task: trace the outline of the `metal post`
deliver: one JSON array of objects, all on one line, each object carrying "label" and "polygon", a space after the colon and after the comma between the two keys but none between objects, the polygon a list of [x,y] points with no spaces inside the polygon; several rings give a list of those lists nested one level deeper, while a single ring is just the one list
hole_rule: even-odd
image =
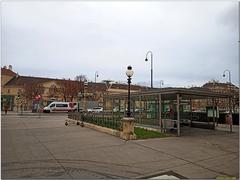
[{"label": "metal post", "polygon": [[139,98],[140,106],[140,110],[139,114],[140,112],[139,117],[139,123],[141,123],[142,109],[143,111],[142,104],[142,100],[140,95]]},{"label": "metal post", "polygon": [[152,51],[148,51],[146,54],[146,58],[145,61],[148,61],[147,56],[150,52],[151,55],[151,88],[153,88],[153,55]]},{"label": "metal post", "polygon": [[163,128],[162,125],[162,117],[161,119],[162,116],[162,112],[161,114],[162,110],[161,99],[161,94],[159,94],[159,123],[161,131],[161,133]]},{"label": "metal post", "polygon": [[229,112],[231,119],[230,123],[229,121],[230,125],[230,132],[232,132],[232,126],[233,122],[232,115],[232,111],[231,98],[229,98]]},{"label": "metal post", "polygon": [[216,117],[215,112],[215,98],[212,98],[212,102],[213,110],[213,127],[215,131],[215,115]]},{"label": "metal post", "polygon": [[86,99],[87,91],[87,87],[88,83],[86,82],[84,82],[84,90],[83,95],[84,93],[84,100],[83,98],[84,104],[84,111],[87,112],[87,103]]},{"label": "metal post", "polygon": [[120,118],[121,103],[121,100],[119,96],[118,103],[118,112]]},{"label": "metal post", "polygon": [[190,121],[191,121],[189,125],[191,128],[192,124],[192,99],[190,97]]},{"label": "metal post", "polygon": [[127,117],[130,117],[131,113],[130,110],[130,89],[131,77],[128,77],[128,102],[127,113]]},{"label": "metal post", "polygon": [[112,98],[112,104],[111,102],[112,106],[112,120],[114,115],[113,113],[114,103],[114,98]]},{"label": "metal post", "polygon": [[153,54],[151,52],[151,88],[153,88]]},{"label": "metal post", "polygon": [[21,115],[23,115],[23,106],[22,101],[20,107],[21,111]]},{"label": "metal post", "polygon": [[19,100],[17,100],[17,113],[18,115],[19,104]]},{"label": "metal post", "polygon": [[162,88],[162,86],[164,83],[164,81],[162,80],[160,80],[160,88]]},{"label": "metal post", "polygon": [[41,116],[40,107],[40,103],[41,103],[39,99],[38,106],[39,118],[40,120]]},{"label": "metal post", "polygon": [[177,135],[180,136],[180,117],[179,106],[180,102],[178,101],[180,101],[180,97],[178,93],[177,95]]},{"label": "metal post", "polygon": [[96,71],[95,74],[95,84],[97,80],[97,78],[99,75],[98,76],[98,71]]}]

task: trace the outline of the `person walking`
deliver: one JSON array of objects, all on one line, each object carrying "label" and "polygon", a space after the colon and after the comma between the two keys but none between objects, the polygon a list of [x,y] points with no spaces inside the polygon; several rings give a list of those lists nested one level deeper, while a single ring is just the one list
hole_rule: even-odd
[{"label": "person walking", "polygon": [[4,107],[5,115],[7,115],[8,107],[7,103]]}]

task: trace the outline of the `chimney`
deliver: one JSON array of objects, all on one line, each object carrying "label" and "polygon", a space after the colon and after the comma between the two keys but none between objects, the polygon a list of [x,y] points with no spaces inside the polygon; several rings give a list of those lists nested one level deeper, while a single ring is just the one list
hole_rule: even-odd
[{"label": "chimney", "polygon": [[2,67],[5,69],[7,69],[7,66]]},{"label": "chimney", "polygon": [[9,64],[8,69],[12,71],[12,65],[10,65]]}]

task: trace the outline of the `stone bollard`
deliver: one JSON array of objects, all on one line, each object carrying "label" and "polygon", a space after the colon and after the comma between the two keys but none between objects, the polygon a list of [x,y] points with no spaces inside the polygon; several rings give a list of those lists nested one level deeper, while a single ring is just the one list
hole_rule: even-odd
[{"label": "stone bollard", "polygon": [[136,135],[134,133],[134,118],[130,117],[124,117],[122,120],[123,129],[121,133],[120,131],[120,138],[124,139],[125,140],[132,140],[136,139]]}]

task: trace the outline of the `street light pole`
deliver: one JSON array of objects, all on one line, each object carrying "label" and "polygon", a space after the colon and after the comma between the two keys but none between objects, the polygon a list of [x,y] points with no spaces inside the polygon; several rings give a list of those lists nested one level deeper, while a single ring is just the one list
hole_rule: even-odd
[{"label": "street light pole", "polygon": [[128,79],[128,102],[127,113],[127,117],[131,117],[130,104],[130,91],[131,77],[133,75],[133,71],[131,66],[128,66],[127,69],[126,74],[128,77],[127,81]]},{"label": "street light pole", "polygon": [[226,72],[230,73],[228,74],[229,78],[229,88],[230,94],[232,90],[231,87],[231,74],[230,70],[226,69],[225,71],[224,69],[223,76],[223,77],[227,76],[225,74]]},{"label": "street light pole", "polygon": [[146,54],[145,62],[146,61],[148,61],[147,57],[150,52],[151,55],[151,88],[153,88],[153,55],[152,51],[148,51]]},{"label": "street light pole", "polygon": [[120,133],[120,138],[124,139],[125,140],[137,139],[136,138],[136,136],[134,132],[134,119],[135,118],[131,117],[130,104],[130,88],[131,78],[133,74],[133,71],[131,66],[128,66],[127,69],[126,74],[128,78],[127,80],[128,84],[128,102],[127,113],[127,117],[124,117],[122,120],[122,131]]},{"label": "street light pole", "polygon": [[88,109],[87,104],[86,98],[87,94],[88,82],[84,82],[84,87],[83,98],[84,108],[84,112],[87,112],[87,107]]},{"label": "street light pole", "polygon": [[[231,97],[229,100],[229,111],[231,119],[230,122],[230,130],[232,133],[232,108],[235,109],[232,105],[233,105],[233,100]],[[226,76],[225,73],[226,72],[230,73],[228,74],[229,76],[229,87],[230,95],[232,93],[231,90],[231,74],[230,70],[226,69],[225,71],[224,69],[223,76],[224,78]]]},{"label": "street light pole", "polygon": [[160,88],[161,88],[163,84],[164,86],[164,81],[162,80],[160,80]]},{"label": "street light pole", "polygon": [[96,82],[96,81],[99,76],[98,71],[96,71],[95,74],[95,84]]},{"label": "street light pole", "polygon": [[228,72],[229,74],[229,82],[231,86],[231,74],[230,70],[226,69],[223,73],[223,77],[227,76],[225,74],[225,72]]}]

